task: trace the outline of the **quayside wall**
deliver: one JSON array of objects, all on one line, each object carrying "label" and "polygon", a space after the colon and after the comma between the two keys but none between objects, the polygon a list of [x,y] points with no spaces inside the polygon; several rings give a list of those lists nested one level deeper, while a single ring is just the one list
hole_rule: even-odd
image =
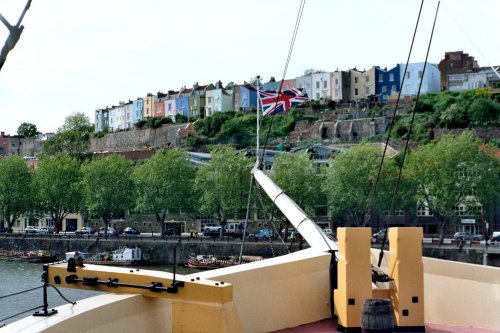
[{"label": "quayside wall", "polygon": [[[160,264],[174,264],[173,253],[174,245],[177,246],[177,263],[184,263],[190,255],[197,254],[211,254],[229,256],[239,255],[241,247],[240,239],[228,238],[221,241],[213,238],[181,238],[181,242],[176,238],[162,239],[158,237],[151,238],[128,236],[112,237],[107,239],[83,236],[79,238],[75,236],[57,238],[40,237],[18,237],[8,236],[0,237],[0,250],[11,250],[28,251],[41,249],[53,251],[61,259],[65,259],[65,252],[74,251],[80,251],[94,254],[100,252],[118,249],[122,247],[141,247],[144,257]],[[476,264],[485,264],[484,249],[476,248],[466,248],[460,252],[457,248],[443,247],[427,247],[424,243],[423,255],[427,257]],[[287,253],[289,244],[285,245],[275,240],[271,245],[266,241],[257,242],[251,240],[245,242],[243,254],[263,256],[265,258],[273,257],[273,250],[276,257]],[[487,265],[500,267],[500,248],[496,247],[490,247],[486,260]],[[294,243],[291,248],[292,252],[308,247],[307,243]]]}]

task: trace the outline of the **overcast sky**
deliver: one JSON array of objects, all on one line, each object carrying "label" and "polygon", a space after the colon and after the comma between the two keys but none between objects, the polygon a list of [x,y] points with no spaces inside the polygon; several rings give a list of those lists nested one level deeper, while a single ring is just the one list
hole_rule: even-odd
[{"label": "overcast sky", "polygon": [[[25,29],[17,46],[10,53],[0,75],[0,130],[14,135],[21,122],[34,123],[41,132],[54,132],[63,124],[65,117],[75,112],[84,112],[94,122],[94,110],[160,91],[177,90],[182,86],[190,87],[195,82],[206,84],[221,80],[225,86],[230,80],[240,84],[259,74],[266,81],[272,76],[282,79],[300,1],[296,0],[181,0],[70,0],[34,0],[23,22]],[[328,70],[367,69],[374,65],[390,68],[406,60],[421,0],[307,0],[286,78],[301,76],[306,69]],[[499,20],[500,0],[442,0],[429,59],[430,63],[438,63],[447,51],[463,50],[476,58],[481,66],[500,65]],[[426,0],[411,62],[424,61],[437,0]],[[0,12],[12,23],[16,22],[27,0],[0,0]],[[8,31],[0,22],[0,47],[4,44]]]}]

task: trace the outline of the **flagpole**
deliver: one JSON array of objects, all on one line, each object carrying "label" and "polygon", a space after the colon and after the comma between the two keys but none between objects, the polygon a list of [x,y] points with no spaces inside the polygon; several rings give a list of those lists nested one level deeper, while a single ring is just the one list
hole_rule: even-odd
[{"label": "flagpole", "polygon": [[260,124],[260,112],[259,108],[260,96],[259,88],[260,82],[260,77],[261,76],[257,75],[257,101],[257,122],[256,135],[257,135],[256,142],[256,164],[259,168],[260,164],[259,154],[259,150]]}]

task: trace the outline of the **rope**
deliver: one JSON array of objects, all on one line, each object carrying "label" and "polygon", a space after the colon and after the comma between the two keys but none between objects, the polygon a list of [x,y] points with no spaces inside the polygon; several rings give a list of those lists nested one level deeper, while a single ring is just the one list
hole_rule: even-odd
[{"label": "rope", "polygon": [[63,300],[64,300],[68,303],[74,305],[76,304],[76,301],[71,301],[66,298],[59,290],[58,288],[53,285],[47,284],[50,286],[55,289],[55,290]]},{"label": "rope", "polygon": [[[440,0],[438,2],[435,15],[431,33],[429,41],[425,60],[421,78],[412,115],[410,126],[407,137],[405,147],[403,152],[402,159],[400,166],[396,185],[394,189],[389,212],[389,216],[392,216],[396,194],[399,190],[399,186],[403,168],[406,154],[408,149],[411,134],[414,122],[417,106],[419,99],[424,76],[429,54],[435,27],[440,4]],[[387,236],[387,227],[384,234],[384,238],[382,243],[381,250],[379,257],[378,267],[380,268],[383,256],[383,251]]]},{"label": "rope", "polygon": [[245,240],[246,233],[248,221],[249,220],[250,208],[252,192],[253,185],[253,181],[254,181],[253,177],[250,177],[250,183],[248,196],[246,213],[244,227],[242,236],[242,240],[240,250],[239,259],[238,261],[240,265],[242,262],[243,251]]},{"label": "rope", "polygon": [[6,295],[0,296],[0,300],[1,299],[17,295],[25,293],[42,288],[43,288],[43,286],[40,286],[36,287],[22,291]]},{"label": "rope", "polygon": [[368,216],[371,216],[371,212],[373,200],[377,192],[378,183],[380,179],[381,172],[389,143],[393,127],[395,123],[395,119],[401,96],[402,90],[406,76],[407,71],[416,35],[418,28],[419,23],[424,2],[424,0],[422,0],[415,27],[406,63],[401,83],[401,87],[399,92],[395,106],[388,133],[385,145],[380,164],[378,170],[377,176],[371,190],[369,194],[368,201],[367,213],[363,222],[363,226],[365,226],[367,222]]},{"label": "rope", "polygon": [[[276,107],[278,103],[280,94],[281,94],[283,85],[287,70],[291,57],[293,49],[296,39],[301,19],[305,5],[305,0],[301,0],[299,8],[291,41],[288,54],[279,88],[274,107]],[[265,147],[269,140],[270,133],[273,123],[274,117],[272,117],[265,138],[261,156],[262,162],[264,159]]]}]

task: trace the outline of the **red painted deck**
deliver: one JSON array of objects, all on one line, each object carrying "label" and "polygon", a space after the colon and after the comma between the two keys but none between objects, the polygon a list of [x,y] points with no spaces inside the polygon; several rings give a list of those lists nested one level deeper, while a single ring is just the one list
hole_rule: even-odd
[{"label": "red painted deck", "polygon": [[[321,321],[305,325],[297,326],[299,327],[285,329],[273,332],[274,333],[316,333],[337,332],[336,328],[337,324],[335,320],[326,319]],[[426,324],[426,333],[500,333],[500,330],[495,330],[476,328],[466,327],[462,327],[450,325],[434,324]]]}]

